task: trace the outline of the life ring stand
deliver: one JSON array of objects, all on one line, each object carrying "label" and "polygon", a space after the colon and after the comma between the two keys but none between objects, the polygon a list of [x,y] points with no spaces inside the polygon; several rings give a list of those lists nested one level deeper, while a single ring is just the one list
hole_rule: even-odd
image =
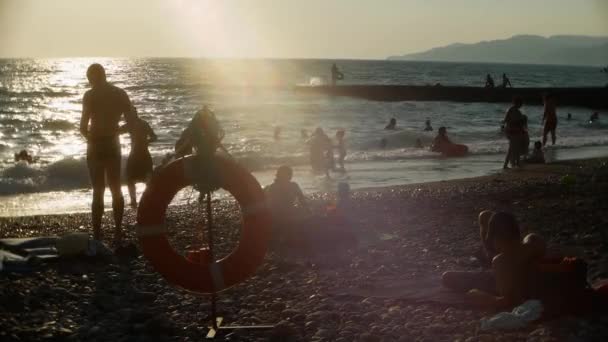
[{"label": "life ring stand", "polygon": [[[152,177],[141,199],[137,214],[136,233],[142,247],[143,254],[157,271],[172,284],[199,294],[215,294],[231,287],[251,277],[263,262],[271,233],[271,216],[266,204],[264,193],[256,179],[244,168],[237,164],[233,159],[219,155],[214,155],[205,167],[214,169],[217,180],[217,185],[231,193],[240,205],[243,219],[241,238],[236,248],[228,255],[220,260],[213,260],[212,243],[209,250],[189,251],[187,258],[175,251],[169,243],[165,221],[167,207],[177,193],[186,186],[201,184],[199,175],[204,174],[209,175],[208,169],[202,170],[197,155],[191,155],[174,161],[164,167]],[[208,214],[211,210],[210,191],[207,199]]]}]

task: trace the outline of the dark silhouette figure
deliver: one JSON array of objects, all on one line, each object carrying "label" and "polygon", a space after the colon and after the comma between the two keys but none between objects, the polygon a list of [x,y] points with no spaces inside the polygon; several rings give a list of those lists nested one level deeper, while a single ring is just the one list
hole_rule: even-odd
[{"label": "dark silhouette figure", "polygon": [[144,120],[138,117],[135,107],[132,108],[133,117],[132,121],[127,125],[121,126],[121,132],[128,132],[131,139],[131,149],[127,160],[126,173],[127,183],[132,207],[137,207],[137,201],[135,189],[136,182],[147,182],[153,171],[153,162],[148,147],[150,143],[156,141],[157,137],[150,125]]},{"label": "dark silhouette figure", "polygon": [[380,141],[379,145],[381,149],[385,149],[387,146],[388,141],[387,140],[386,138],[382,138]]},{"label": "dark silhouette figure", "polygon": [[487,74],[486,79],[485,87],[488,88],[494,88],[495,86],[494,80],[493,79],[490,74]]},{"label": "dark silhouette figure", "polygon": [[424,131],[433,131],[433,128],[432,128],[430,119],[427,119],[425,122],[425,126]]},{"label": "dark silhouette figure", "polygon": [[506,88],[508,87],[512,88],[512,85],[509,79],[505,73],[503,73],[502,78],[502,88]]},{"label": "dark silhouette figure", "polygon": [[391,118],[388,124],[385,126],[385,130],[395,130],[396,128],[396,122],[397,122],[395,118]]},{"label": "dark silhouette figure", "polygon": [[101,226],[104,206],[103,199],[106,183],[106,179],[112,195],[112,203],[115,226],[114,237],[114,243],[119,244],[122,238],[122,221],[124,209],[124,200],[120,183],[121,161],[121,152],[119,138],[119,121],[123,115],[128,125],[132,121],[131,102],[125,91],[107,82],[104,68],[99,64],[91,64],[87,71],[87,77],[91,87],[83,96],[83,107],[80,125],[80,132],[87,141],[87,163],[93,190],[92,213],[92,222],[94,238],[98,240],[102,239]]},{"label": "dark silhouette figure", "polygon": [[333,161],[333,150],[330,138],[325,133],[322,128],[318,127],[312,135],[309,141],[310,147],[310,160],[312,168],[316,172],[324,172],[328,178],[329,176],[329,170],[334,168]]},{"label": "dark silhouette figure", "polygon": [[520,156],[526,142],[525,126],[525,119],[520,109],[523,104],[522,98],[516,97],[513,100],[513,105],[507,110],[503,122],[505,125],[505,133],[509,141],[509,145],[503,166],[507,170],[509,161],[514,166],[520,166]]},{"label": "dark silhouette figure", "polygon": [[433,142],[431,146],[431,151],[436,152],[440,152],[444,151],[445,147],[451,145],[452,145],[452,143],[449,139],[447,135],[447,131],[446,127],[441,126],[438,130],[438,133]]},{"label": "dark silhouette figure", "polygon": [[14,156],[15,160],[15,162],[24,161],[25,161],[29,164],[33,163],[34,162],[34,158],[29,154],[27,150],[21,150],[20,152],[15,154]]},{"label": "dark silhouette figure", "polygon": [[569,113],[567,115],[567,121],[573,120],[572,119],[572,115],[573,114]]},{"label": "dark silhouette figure", "polygon": [[331,75],[332,85],[335,86],[337,81],[339,80],[343,80],[344,78],[344,76],[342,72],[340,71],[339,70],[336,64],[334,63],[331,68]]},{"label": "dark silhouette figure", "polygon": [[415,147],[418,148],[422,148],[424,147],[420,138],[417,138],[415,143]]},{"label": "dark silhouette figure", "polygon": [[543,130],[542,145],[545,146],[547,141],[547,136],[550,132],[553,146],[556,141],[556,129],[558,121],[557,118],[555,99],[551,94],[544,95],[544,110],[543,117],[542,121],[544,122]]},{"label": "dark silhouette figure", "polygon": [[599,120],[599,114],[598,112],[594,112],[590,117],[589,119],[589,123],[592,123],[598,120]]}]

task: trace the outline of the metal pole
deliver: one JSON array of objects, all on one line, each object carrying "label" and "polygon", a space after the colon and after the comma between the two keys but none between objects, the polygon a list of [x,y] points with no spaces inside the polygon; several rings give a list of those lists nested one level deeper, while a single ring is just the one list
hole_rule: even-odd
[{"label": "metal pole", "polygon": [[[208,237],[209,253],[211,264],[215,261],[214,255],[213,236],[213,222],[211,202],[211,192],[207,192],[206,196],[207,198],[206,208],[207,210],[207,221]],[[218,328],[217,323],[216,294],[214,290],[211,296],[211,305],[212,325],[215,330],[219,329]]]}]

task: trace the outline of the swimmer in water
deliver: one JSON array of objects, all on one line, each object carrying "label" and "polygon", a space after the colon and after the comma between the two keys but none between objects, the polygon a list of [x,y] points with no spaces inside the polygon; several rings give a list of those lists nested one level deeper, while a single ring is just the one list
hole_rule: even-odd
[{"label": "swimmer in water", "polygon": [[27,150],[21,150],[20,152],[15,154],[14,156],[15,160],[15,162],[24,161],[25,161],[29,164],[33,163],[34,162],[34,158],[29,154]]},{"label": "swimmer in water", "polygon": [[425,122],[425,126],[424,131],[433,131],[433,129],[431,125],[431,120],[429,119],[428,118]]},{"label": "swimmer in water", "polygon": [[391,118],[389,122],[385,127],[385,130],[395,130],[396,128],[396,124],[397,122],[395,118]]},{"label": "swimmer in water", "polygon": [[442,152],[446,146],[451,145],[452,143],[449,139],[447,135],[447,129],[444,127],[440,127],[438,131],[438,133],[433,142],[431,146],[431,151],[436,152]]}]

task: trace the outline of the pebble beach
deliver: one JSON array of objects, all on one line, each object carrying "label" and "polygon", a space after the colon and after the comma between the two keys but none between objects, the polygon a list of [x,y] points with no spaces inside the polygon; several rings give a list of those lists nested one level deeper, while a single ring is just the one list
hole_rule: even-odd
[{"label": "pebble beach", "polygon": [[[608,215],[608,174],[605,158],[532,166],[476,178],[358,190],[352,193],[352,206],[348,218],[359,243],[329,248],[324,243],[299,250],[273,248],[254,277],[218,295],[218,309],[226,324],[245,325],[274,324],[274,329],[222,331],[216,340],[238,341],[608,341],[608,317],[562,317],[554,320],[536,322],[523,329],[511,331],[481,331],[480,320],[494,313],[460,306],[382,296],[361,296],[344,290],[364,287],[385,278],[416,279],[439,275],[446,270],[477,270],[479,266],[472,256],[479,249],[477,215],[483,209],[511,211],[519,218],[523,232],[539,232],[551,245],[559,245],[589,262],[589,281],[608,278]],[[211,298],[182,291],[166,282],[139,252],[138,256],[63,260],[40,266],[32,273],[0,274],[0,340],[5,341],[199,341],[207,334]],[[61,215],[0,218],[0,238],[45,236],[90,230],[90,214]],[[171,242],[176,249],[183,250],[201,244],[199,208],[195,203],[169,207],[167,218]],[[234,201],[222,200],[214,203],[216,233],[215,244],[220,257],[229,253],[238,241],[241,216]],[[333,200],[332,194],[309,194],[314,213],[320,213]],[[137,244],[134,227],[136,211],[128,209],[125,214],[127,240]],[[111,238],[111,212],[106,212],[104,218],[105,238]]]}]

